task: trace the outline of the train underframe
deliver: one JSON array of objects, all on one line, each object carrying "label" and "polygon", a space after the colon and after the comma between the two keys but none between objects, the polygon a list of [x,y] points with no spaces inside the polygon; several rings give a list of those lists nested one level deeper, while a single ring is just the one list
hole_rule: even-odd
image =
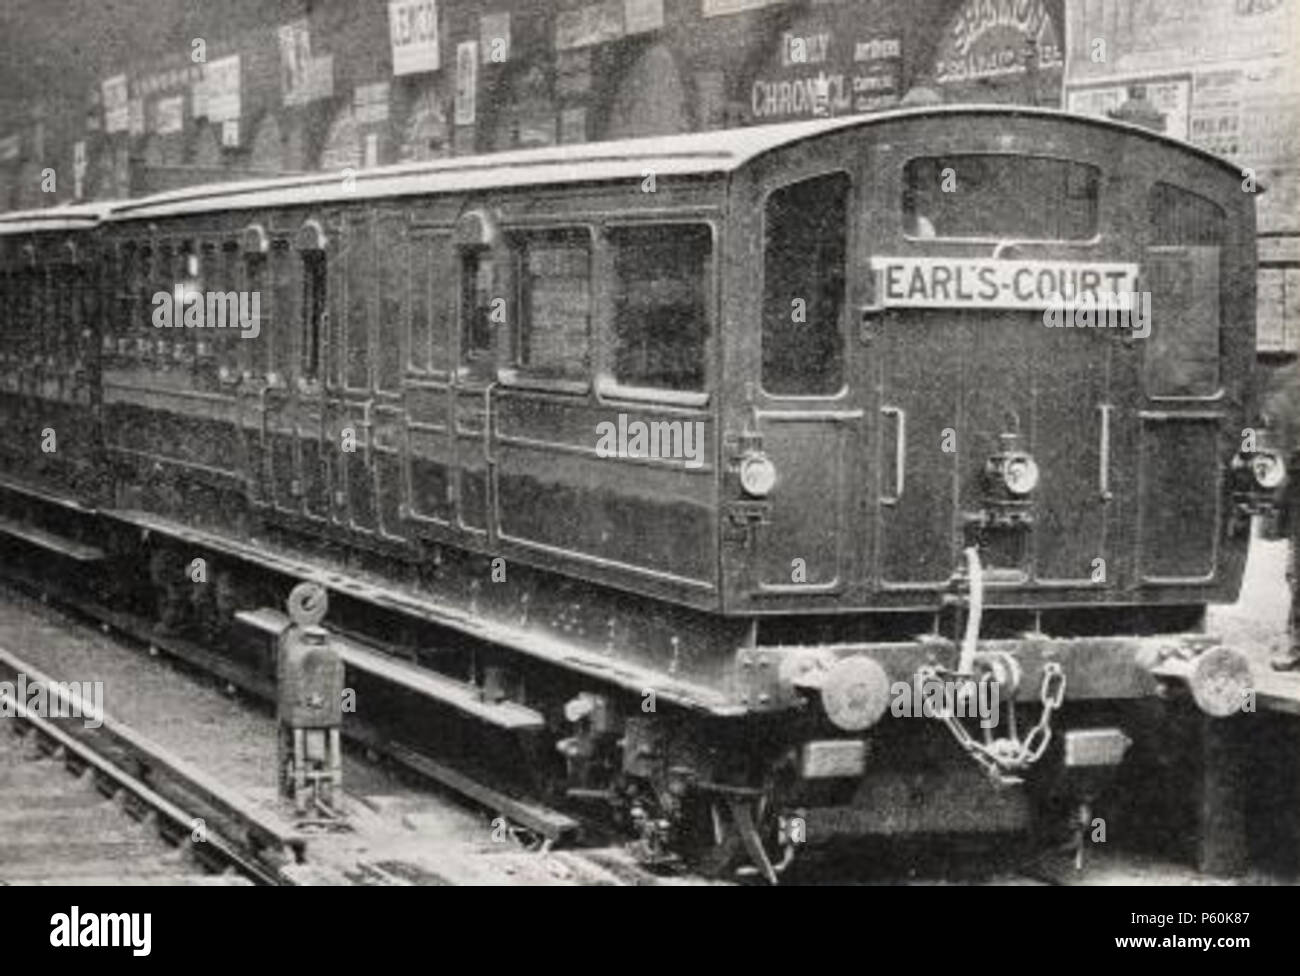
[{"label": "train underframe", "polygon": [[1059,842],[1066,826],[1078,835],[1093,822],[1088,812],[1131,752],[1158,751],[1169,723],[1202,713],[1228,717],[1249,696],[1249,669],[1241,655],[1194,628],[1167,633],[971,638],[968,614],[953,612],[953,635],[769,644],[753,621],[719,619],[510,564],[507,587],[493,585],[491,559],[443,546],[429,547],[417,561],[345,546],[308,548],[309,535],[271,528],[245,540],[137,511],[84,509],[10,487],[1,493],[4,519],[35,526],[48,537],[100,549],[104,558],[69,564],[34,545],[18,569],[49,583],[56,577],[99,605],[130,609],[153,620],[159,633],[182,634],[219,649],[251,674],[274,675],[274,660],[238,625],[239,612],[280,605],[295,582],[312,578],[331,590],[330,626],[336,633],[458,681],[486,705],[517,705],[541,716],[533,728],[508,734],[364,675],[348,674],[360,706],[377,728],[516,795],[532,797],[628,835],[646,861],[698,864],[725,875],[738,871],[776,880],[807,844],[933,834],[1023,834]]}]

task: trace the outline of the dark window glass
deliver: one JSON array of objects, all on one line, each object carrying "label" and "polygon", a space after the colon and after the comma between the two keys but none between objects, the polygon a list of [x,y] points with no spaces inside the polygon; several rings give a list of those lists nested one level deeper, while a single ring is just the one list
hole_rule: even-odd
[{"label": "dark window glass", "polygon": [[703,225],[658,225],[613,229],[608,236],[614,252],[613,311],[615,380],[622,385],[680,391],[702,391],[705,387],[705,352],[709,329],[709,286],[711,278],[712,238],[710,228]]},{"label": "dark window glass", "polygon": [[1143,275],[1151,294],[1151,332],[1144,342],[1145,385],[1150,396],[1210,396],[1219,388],[1220,334],[1226,291],[1223,280],[1226,214],[1215,202],[1170,184],[1157,183],[1147,197],[1152,243],[1144,262]]},{"label": "dark window glass", "polygon": [[557,378],[582,379],[588,374],[588,331],[591,308],[591,253],[589,236],[584,232],[552,232],[518,238],[520,311],[514,358],[515,365],[537,375]]},{"label": "dark window glass", "polygon": [[495,262],[488,248],[471,248],[462,250],[461,289],[461,358],[463,363],[479,360],[490,359],[492,346],[492,323],[493,305],[496,299]]},{"label": "dark window glass", "polygon": [[302,252],[303,292],[303,327],[301,376],[314,381],[321,379],[322,373],[324,325],[328,298],[327,274],[328,270],[326,255],[322,250],[306,250]]},{"label": "dark window glass", "polygon": [[1190,246],[1195,245],[1220,247],[1225,239],[1226,215],[1218,205],[1203,197],[1171,184],[1157,183],[1151,191],[1147,202],[1154,245]]},{"label": "dark window glass", "polygon": [[843,386],[843,316],[849,177],[838,173],[811,179],[774,191],[768,198],[765,210],[762,382],[767,393],[790,395],[834,394]]},{"label": "dark window glass", "polygon": [[903,204],[904,228],[907,235],[924,238],[969,238],[1035,240],[1075,240],[1092,238],[1097,232],[1100,176],[1098,168],[1069,160],[1008,154],[967,154],[909,159],[905,169]]}]

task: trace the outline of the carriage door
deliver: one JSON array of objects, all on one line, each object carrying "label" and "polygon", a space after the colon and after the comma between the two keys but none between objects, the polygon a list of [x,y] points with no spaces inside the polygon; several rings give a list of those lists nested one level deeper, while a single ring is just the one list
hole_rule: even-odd
[{"label": "carriage door", "polygon": [[[963,565],[963,549],[978,546],[986,580],[997,584],[1096,589],[1115,585],[1114,498],[1124,465],[1111,377],[1121,337],[1117,328],[1049,327],[1048,306],[1107,291],[1130,292],[1136,282],[1137,262],[1103,261],[1098,244],[1099,167],[1066,159],[1015,153],[952,152],[937,156],[931,142],[890,156],[903,180],[880,180],[875,210],[902,215],[882,225],[871,255],[875,294],[871,347],[877,390],[877,568],[883,589],[941,592]],[[944,191],[950,177],[958,191]]]},{"label": "carriage door", "polygon": [[250,463],[261,473],[260,503],[273,511],[294,517],[319,509],[318,499],[324,488],[310,461],[319,454],[321,416],[319,392],[311,388],[299,349],[298,324],[305,313],[300,300],[305,278],[316,254],[324,255],[320,240],[311,242],[315,247],[305,248],[302,234],[296,243],[284,238],[267,241],[256,226],[245,231],[245,288],[259,293],[259,336],[250,350],[250,381],[241,386],[241,411],[245,430],[255,408],[261,436],[250,438]]},{"label": "carriage door", "polygon": [[495,343],[496,326],[504,324],[508,306],[508,275],[501,237],[490,214],[476,210],[464,213],[457,224],[455,239],[458,298],[459,365],[452,388],[453,408],[453,434],[456,464],[455,499],[459,528],[482,533],[491,532],[491,450],[493,397],[496,376]]},{"label": "carriage door", "polygon": [[326,432],[333,440],[327,452],[335,463],[331,475],[334,492],[331,519],[340,527],[371,534],[377,530],[377,507],[374,472],[373,441],[381,415],[375,395],[374,354],[376,317],[379,296],[374,223],[371,213],[362,211],[351,214],[344,224],[341,250],[345,311],[342,322],[333,328],[332,373],[340,381],[328,392]]},{"label": "carriage door", "polygon": [[384,256],[377,269],[378,307],[377,343],[374,355],[376,396],[372,416],[370,455],[378,531],[388,539],[404,538],[405,522],[403,515],[408,425],[407,408],[403,394],[405,369],[410,360],[408,320],[410,315],[409,247],[405,214],[387,213],[379,216],[376,222],[378,253]]},{"label": "carriage door", "polygon": [[755,586],[758,594],[785,595],[841,592],[851,580],[857,542],[855,501],[861,491],[865,386],[853,367],[857,352],[849,341],[848,256],[851,252],[853,182],[848,173],[835,170],[791,182],[788,178],[769,184],[762,211],[763,226],[760,395],[753,398],[752,423],[763,449],[774,465],[778,480],[769,498],[768,521],[756,535]]},{"label": "carriage door", "polygon": [[1221,522],[1221,476],[1222,431],[1226,410],[1220,367],[1226,287],[1224,253],[1227,219],[1221,207],[1206,196],[1173,184],[1156,182],[1147,198],[1151,237],[1143,256],[1143,289],[1151,292],[1152,321],[1150,335],[1142,345],[1144,400],[1139,416],[1140,504],[1138,514],[1139,583],[1151,587],[1175,587],[1206,583],[1214,579]]}]

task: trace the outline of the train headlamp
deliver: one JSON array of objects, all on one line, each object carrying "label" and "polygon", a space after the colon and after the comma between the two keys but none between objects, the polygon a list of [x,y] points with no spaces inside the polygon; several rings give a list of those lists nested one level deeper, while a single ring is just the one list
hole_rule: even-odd
[{"label": "train headlamp", "polygon": [[1039,482],[1040,474],[1039,467],[1032,457],[1027,454],[1013,454],[1002,459],[1001,474],[1003,482],[1010,493],[1017,496],[1025,496],[1033,492]]},{"label": "train headlamp", "polygon": [[751,497],[760,498],[766,497],[773,489],[777,479],[777,471],[771,460],[760,450],[746,455],[740,463],[739,471],[740,483],[744,492]]},{"label": "train headlamp", "polygon": [[1251,472],[1256,482],[1262,489],[1273,490],[1283,485],[1287,478],[1286,466],[1281,456],[1277,453],[1270,450],[1255,452],[1249,459]]}]

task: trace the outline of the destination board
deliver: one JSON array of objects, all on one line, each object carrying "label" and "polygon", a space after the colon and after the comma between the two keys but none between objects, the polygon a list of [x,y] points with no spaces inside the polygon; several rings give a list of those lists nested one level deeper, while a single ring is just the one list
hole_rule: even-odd
[{"label": "destination board", "polygon": [[1082,301],[1103,301],[1108,297],[1137,291],[1138,265],[1131,263],[1051,261],[872,256],[871,267],[877,278],[877,303],[889,307],[1011,308],[1041,310],[1057,303],[1073,304]]}]

